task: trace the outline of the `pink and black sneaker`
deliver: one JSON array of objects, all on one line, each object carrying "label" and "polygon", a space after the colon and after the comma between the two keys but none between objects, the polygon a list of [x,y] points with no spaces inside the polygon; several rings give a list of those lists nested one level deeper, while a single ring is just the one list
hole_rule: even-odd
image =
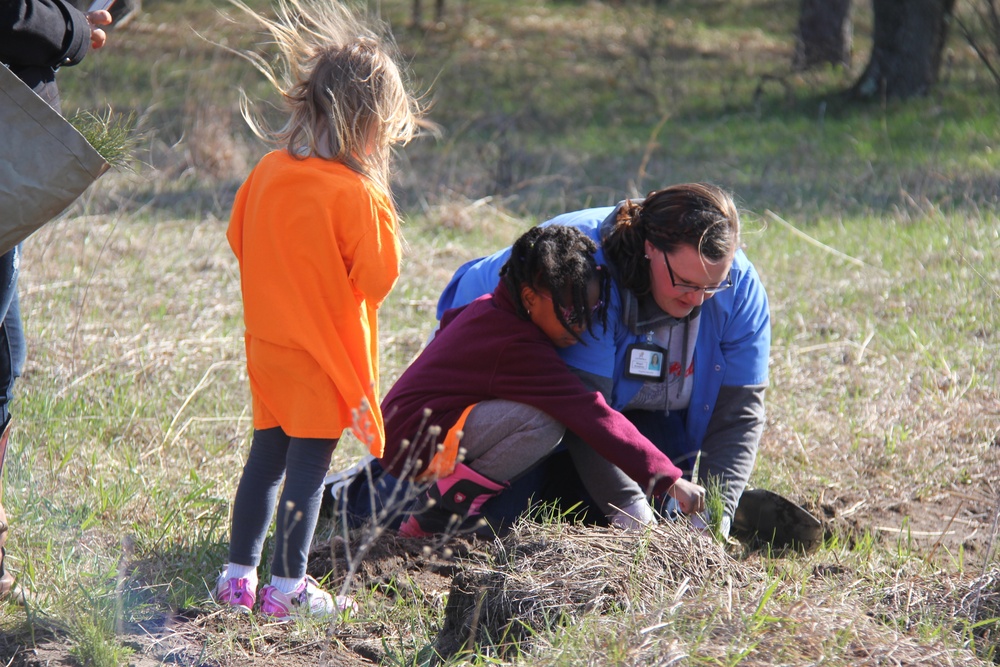
[{"label": "pink and black sneaker", "polygon": [[352,613],[357,610],[357,603],[349,597],[337,596],[336,600],[328,593],[320,588],[318,582],[312,577],[307,575],[304,580],[293,592],[286,594],[271,585],[266,585],[261,588],[261,612],[273,620],[282,621],[291,620],[293,615],[300,615],[324,617]]},{"label": "pink and black sneaker", "polygon": [[242,613],[249,613],[252,609],[256,600],[254,589],[247,578],[230,578],[224,579],[220,577],[214,592],[214,597],[219,604],[227,605]]}]

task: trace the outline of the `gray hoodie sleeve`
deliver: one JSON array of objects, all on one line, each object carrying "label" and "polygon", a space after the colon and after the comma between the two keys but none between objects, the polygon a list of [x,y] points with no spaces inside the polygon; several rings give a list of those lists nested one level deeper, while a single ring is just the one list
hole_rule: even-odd
[{"label": "gray hoodie sleeve", "polygon": [[705,486],[713,480],[723,482],[725,509],[724,527],[727,533],[737,505],[753,469],[765,421],[764,395],[766,387],[762,386],[723,386],[720,390],[714,411],[710,420],[702,448],[698,474],[700,483]]},{"label": "gray hoodie sleeve", "polygon": [[592,391],[596,391],[602,394],[606,402],[611,403],[611,396],[613,389],[613,382],[612,378],[600,376],[595,374],[572,367],[568,369],[579,378],[587,388]]}]

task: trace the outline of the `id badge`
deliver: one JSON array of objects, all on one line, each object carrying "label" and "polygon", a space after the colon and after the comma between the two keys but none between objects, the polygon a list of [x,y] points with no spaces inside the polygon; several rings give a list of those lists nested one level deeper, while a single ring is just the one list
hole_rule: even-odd
[{"label": "id badge", "polygon": [[625,377],[635,380],[661,382],[665,377],[666,366],[665,361],[665,349],[650,343],[636,343],[627,347]]}]

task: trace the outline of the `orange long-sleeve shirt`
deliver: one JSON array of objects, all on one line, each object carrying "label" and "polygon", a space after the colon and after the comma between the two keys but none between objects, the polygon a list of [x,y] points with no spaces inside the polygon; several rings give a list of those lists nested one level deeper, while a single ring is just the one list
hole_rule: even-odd
[{"label": "orange long-sleeve shirt", "polygon": [[382,455],[384,430],[377,392],[379,382],[377,309],[399,277],[400,248],[395,216],[387,196],[368,180],[340,163],[318,158],[295,159],[283,150],[267,154],[253,170],[236,195],[227,236],[240,265],[248,371],[250,380],[255,429],[281,427],[290,436],[306,438],[338,438],[357,422],[358,412],[366,402],[368,413],[361,420],[368,423],[362,434],[373,454]]}]

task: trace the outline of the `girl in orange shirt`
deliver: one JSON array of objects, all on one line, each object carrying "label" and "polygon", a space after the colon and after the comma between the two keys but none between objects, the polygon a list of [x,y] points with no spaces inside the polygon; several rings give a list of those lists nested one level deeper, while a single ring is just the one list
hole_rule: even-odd
[{"label": "girl in orange shirt", "polygon": [[246,355],[252,400],[254,434],[233,506],[229,560],[213,590],[219,602],[247,612],[254,606],[263,545],[278,501],[270,583],[260,589],[262,614],[284,620],[296,613],[336,614],[352,604],[350,600],[334,599],[306,574],[306,561],[321,501],[324,478],[337,443],[346,428],[356,428],[375,456],[382,453],[384,437],[378,398],[377,309],[399,276],[400,247],[389,185],[392,146],[410,141],[420,125],[421,108],[404,83],[388,41],[369,29],[339,3],[316,0],[279,0],[276,20],[263,17],[241,3],[234,3],[268,30],[283,57],[283,68],[275,72],[261,54],[243,53],[278,89],[290,115],[282,127],[274,131],[255,119],[245,96],[240,107],[255,133],[278,147],[257,164],[235,197],[227,238],[239,262],[244,311]]}]

